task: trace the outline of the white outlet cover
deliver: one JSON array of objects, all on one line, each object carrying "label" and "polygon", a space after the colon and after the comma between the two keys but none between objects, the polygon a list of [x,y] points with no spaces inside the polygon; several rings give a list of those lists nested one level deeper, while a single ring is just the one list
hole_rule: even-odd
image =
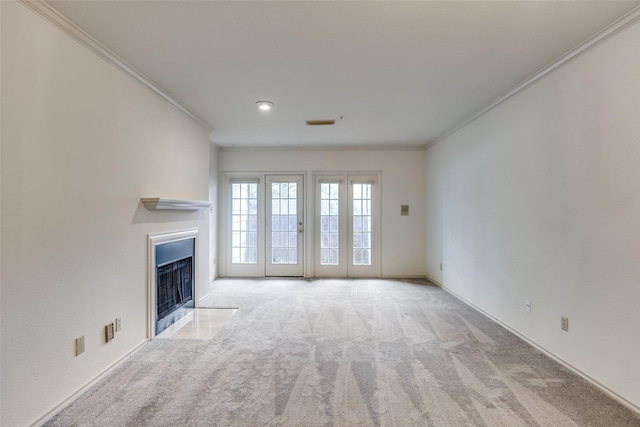
[{"label": "white outlet cover", "polygon": [[81,354],[85,351],[85,345],[84,336],[82,336],[76,339],[76,356],[80,355]]}]

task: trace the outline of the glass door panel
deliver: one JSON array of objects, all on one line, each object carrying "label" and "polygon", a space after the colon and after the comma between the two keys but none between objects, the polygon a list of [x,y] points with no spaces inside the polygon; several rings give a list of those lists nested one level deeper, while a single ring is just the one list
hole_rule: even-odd
[{"label": "glass door panel", "polygon": [[376,187],[377,177],[372,175],[349,175],[348,180],[349,184],[348,193],[349,207],[348,212],[349,218],[348,243],[350,250],[347,269],[349,277],[379,277],[379,269],[376,242],[378,232],[377,223],[377,204]]},{"label": "glass door panel", "polygon": [[248,176],[240,177],[227,175],[224,180],[225,184],[223,191],[224,202],[225,246],[224,257],[226,261],[224,265],[224,275],[239,276],[255,277],[264,275],[264,210],[263,205],[264,201],[263,188],[264,184],[258,176]]},{"label": "glass door panel", "polygon": [[258,183],[231,183],[232,203],[232,225],[231,229],[232,239],[231,252],[232,250],[232,264],[257,264],[257,236],[258,232],[257,227],[258,222],[257,217],[257,203]]},{"label": "glass door panel", "polygon": [[340,207],[340,183],[320,183],[320,265],[330,265],[334,266],[339,265],[340,245],[340,234],[339,225],[340,217],[339,213]]},{"label": "glass door panel", "polygon": [[353,213],[352,217],[353,225],[353,246],[352,250],[353,260],[353,265],[371,265],[371,202],[372,184],[368,183],[353,183]]},{"label": "glass door panel", "polygon": [[346,209],[344,185],[344,179],[342,175],[333,176],[327,175],[320,175],[315,177],[315,231],[315,253],[314,274],[318,277],[346,277],[347,255],[346,222]]}]

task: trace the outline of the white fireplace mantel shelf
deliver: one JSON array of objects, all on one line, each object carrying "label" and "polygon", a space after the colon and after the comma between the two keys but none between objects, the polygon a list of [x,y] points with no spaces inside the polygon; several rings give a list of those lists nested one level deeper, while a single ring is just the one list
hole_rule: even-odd
[{"label": "white fireplace mantel shelf", "polygon": [[212,204],[207,201],[200,201],[186,200],[163,198],[154,197],[156,198],[140,198],[145,207],[150,210],[195,210],[209,208]]}]

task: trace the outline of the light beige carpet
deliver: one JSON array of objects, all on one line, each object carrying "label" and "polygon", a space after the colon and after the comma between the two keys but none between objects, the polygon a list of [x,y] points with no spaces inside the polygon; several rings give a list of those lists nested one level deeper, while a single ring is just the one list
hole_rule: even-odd
[{"label": "light beige carpet", "polygon": [[440,426],[640,426],[640,418],[490,320],[426,281],[356,280],[216,280],[206,304],[212,307],[240,307],[232,319],[213,340],[154,340],[111,375],[50,420],[49,426]]}]

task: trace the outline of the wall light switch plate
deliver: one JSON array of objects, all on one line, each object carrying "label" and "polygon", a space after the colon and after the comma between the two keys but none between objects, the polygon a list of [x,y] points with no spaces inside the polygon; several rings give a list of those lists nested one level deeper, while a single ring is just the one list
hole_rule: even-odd
[{"label": "wall light switch plate", "polygon": [[408,216],[409,214],[409,205],[401,205],[401,216]]},{"label": "wall light switch plate", "polygon": [[121,331],[122,325],[122,323],[121,318],[116,318],[115,325],[115,331],[117,332]]},{"label": "wall light switch plate", "polygon": [[107,342],[111,341],[114,337],[114,323],[109,323],[111,324],[106,325],[105,330],[105,334],[106,342]]},{"label": "wall light switch plate", "polygon": [[568,317],[561,316],[561,329],[568,332],[569,326],[569,321]]},{"label": "wall light switch plate", "polygon": [[83,353],[85,349],[84,335],[75,340],[76,353],[76,357],[77,356]]}]

